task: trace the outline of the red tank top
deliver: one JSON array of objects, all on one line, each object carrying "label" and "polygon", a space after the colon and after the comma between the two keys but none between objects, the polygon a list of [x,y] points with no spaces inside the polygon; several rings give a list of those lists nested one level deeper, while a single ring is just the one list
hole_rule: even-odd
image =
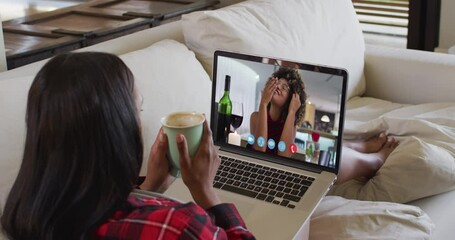
[{"label": "red tank top", "polygon": [[265,152],[276,153],[278,151],[277,147],[281,137],[281,135],[283,131],[285,122],[280,119],[276,121],[272,120],[271,116],[270,115],[268,111],[267,114],[267,134],[268,139],[266,139],[266,145],[269,139],[273,139],[275,141],[275,145],[276,147],[272,150],[267,147]]}]

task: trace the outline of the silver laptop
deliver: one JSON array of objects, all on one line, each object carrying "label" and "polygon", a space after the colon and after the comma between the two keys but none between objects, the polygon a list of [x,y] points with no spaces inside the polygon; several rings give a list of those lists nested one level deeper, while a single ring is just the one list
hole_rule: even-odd
[{"label": "silver laptop", "polygon": [[[342,134],[348,74],[346,70],[332,67],[296,62],[280,59],[222,51],[216,51],[214,57],[211,118],[210,124],[222,163],[217,173],[214,184],[222,200],[235,204],[250,231],[259,239],[292,239],[296,237],[304,224],[309,221],[311,215],[323,197],[335,182],[340,164]],[[254,135],[250,121],[252,113],[257,112],[263,89],[270,76],[282,67],[296,69],[304,83],[307,98],[303,124],[297,127],[293,143]],[[166,193],[175,198],[190,201],[191,195],[179,178]],[[231,116],[221,114],[225,107],[219,103],[226,91],[227,89],[231,103]],[[259,151],[257,146],[265,147],[266,151]]]}]

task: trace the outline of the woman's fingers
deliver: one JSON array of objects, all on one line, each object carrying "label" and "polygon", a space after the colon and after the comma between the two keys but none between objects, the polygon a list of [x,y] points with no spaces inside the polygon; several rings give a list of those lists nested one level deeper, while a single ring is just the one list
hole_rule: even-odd
[{"label": "woman's fingers", "polygon": [[164,191],[169,186],[172,181],[168,179],[169,173],[169,163],[167,159],[166,154],[168,147],[168,141],[167,136],[161,128],[154,142],[151,149],[148,160],[147,174],[145,180],[141,185],[140,188],[144,190],[155,191]]},{"label": "woman's fingers", "polygon": [[272,89],[270,90],[275,90],[277,88],[278,80],[277,78],[273,78],[270,88]]},{"label": "woman's fingers", "polygon": [[263,91],[262,100],[263,98],[264,103],[268,104],[270,101],[274,93],[277,88],[277,81],[279,81],[275,78],[269,78],[269,79],[264,88]]},{"label": "woman's fingers", "polygon": [[191,160],[189,155],[188,148],[187,144],[186,139],[183,134],[177,134],[176,139],[178,149],[180,157],[179,163],[180,161],[180,167],[183,168],[187,169],[190,164],[191,164]]},{"label": "woman's fingers", "polygon": [[211,207],[221,202],[213,188],[212,184],[217,170],[220,163],[216,148],[214,147],[212,134],[207,121],[204,121],[203,126],[203,134],[200,145],[194,157],[190,157],[188,152],[186,140],[183,136],[178,135],[176,139],[180,155],[180,160],[182,175],[182,179],[184,183],[188,188],[196,203],[205,208]]},{"label": "woman's fingers", "polygon": [[204,142],[208,142],[211,146],[212,144],[213,146],[212,141],[213,143],[212,132],[209,126],[208,127],[208,123],[206,119],[203,124],[203,140]]},{"label": "woman's fingers", "polygon": [[291,102],[289,106],[289,110],[292,111],[296,111],[300,108],[301,104],[299,95],[296,93],[295,92],[292,96]]},{"label": "woman's fingers", "polygon": [[[183,134],[179,134],[176,136],[177,146],[179,151],[180,157],[180,162],[181,168],[188,168],[188,167],[191,163],[191,158],[189,155],[186,139]],[[206,119],[203,124],[203,135],[198,151],[204,151],[203,149],[208,147],[206,146],[213,146],[213,142],[212,133],[208,124],[207,120]]]},{"label": "woman's fingers", "polygon": [[271,91],[269,90],[274,90],[276,88],[277,82],[278,80],[275,78],[269,78],[268,82],[266,84],[265,89]]},{"label": "woman's fingers", "polygon": [[161,159],[166,159],[166,153],[168,149],[168,140],[167,136],[164,132],[163,129],[160,129],[160,131],[157,137],[156,143],[157,142],[158,142],[157,149],[158,158]]}]

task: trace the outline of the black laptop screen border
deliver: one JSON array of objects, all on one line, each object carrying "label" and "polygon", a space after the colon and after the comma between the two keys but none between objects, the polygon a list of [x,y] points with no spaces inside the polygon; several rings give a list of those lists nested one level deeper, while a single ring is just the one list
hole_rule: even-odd
[{"label": "black laptop screen border", "polygon": [[336,156],[335,166],[329,167],[308,162],[280,156],[273,154],[262,152],[247,148],[229,144],[224,141],[218,141],[214,136],[214,141],[216,145],[220,146],[220,150],[226,151],[259,159],[266,161],[288,166],[315,172],[327,171],[337,174],[340,166],[340,162],[342,151],[342,138],[344,126],[345,107],[347,91],[348,78],[348,74],[345,69],[329,66],[298,62],[279,58],[267,57],[221,50],[217,50],[214,54],[212,85],[211,114],[210,125],[212,132],[215,132],[217,117],[218,107],[217,103],[219,99],[216,99],[217,83],[224,83],[223,79],[217,79],[218,71],[218,61],[220,57],[224,57],[261,63],[265,62],[278,66],[284,65],[284,63],[297,67],[302,70],[310,71],[339,76],[342,77],[342,88],[341,92],[338,128],[338,133],[336,137],[337,146],[335,150]]}]

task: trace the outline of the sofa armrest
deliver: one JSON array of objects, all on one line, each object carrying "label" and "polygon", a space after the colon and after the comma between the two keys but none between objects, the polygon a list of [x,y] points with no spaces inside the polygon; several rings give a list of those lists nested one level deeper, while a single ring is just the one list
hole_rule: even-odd
[{"label": "sofa armrest", "polygon": [[455,56],[447,54],[385,47],[367,45],[365,52],[365,67],[366,89],[365,96],[383,99],[394,102],[414,104],[433,102],[455,101]]}]

